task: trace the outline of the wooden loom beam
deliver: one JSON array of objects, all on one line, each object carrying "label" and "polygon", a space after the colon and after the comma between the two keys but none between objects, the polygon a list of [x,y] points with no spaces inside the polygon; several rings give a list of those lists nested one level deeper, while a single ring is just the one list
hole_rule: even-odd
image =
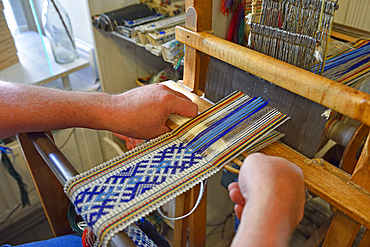
[{"label": "wooden loom beam", "polygon": [[[356,237],[361,225],[353,219],[349,217],[340,211],[336,211],[333,221],[331,225],[323,246],[327,246],[332,245],[340,247],[350,247]],[[360,157],[358,161],[353,174],[351,177],[350,182],[356,184],[356,186],[361,186],[365,190],[369,192],[370,190],[369,180],[370,176],[370,139],[368,135]],[[370,204],[364,204],[369,206]]]},{"label": "wooden loom beam", "polygon": [[304,70],[286,63],[279,60],[217,37],[206,32],[195,32],[179,26],[176,29],[176,39],[182,43],[193,48],[255,75],[288,90],[343,114],[370,126],[370,95]]},{"label": "wooden loom beam", "polygon": [[[315,160],[308,160],[302,155],[296,152],[292,149],[281,143],[274,143],[263,149],[259,152],[269,155],[283,157],[300,167],[304,175],[305,184],[308,189],[356,221],[370,228],[370,216],[368,210],[370,203],[370,194],[366,191],[350,182],[350,176],[339,169],[322,160],[319,162],[315,162]],[[340,177],[336,175],[340,173]],[[327,167],[331,167],[328,170]]]}]

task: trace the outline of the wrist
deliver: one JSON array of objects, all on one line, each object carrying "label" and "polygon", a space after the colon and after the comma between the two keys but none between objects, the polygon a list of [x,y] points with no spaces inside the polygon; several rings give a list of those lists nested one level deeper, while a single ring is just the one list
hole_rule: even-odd
[{"label": "wrist", "polygon": [[113,101],[114,95],[112,95],[105,93],[97,93],[93,95],[90,95],[95,99],[91,101],[95,103],[90,107],[94,108],[89,111],[90,118],[94,121],[93,122],[94,126],[91,127],[95,129],[106,130],[111,130],[111,124],[114,117],[114,113],[115,111]]},{"label": "wrist", "polygon": [[240,246],[249,247],[268,246],[285,247],[288,241],[293,229],[288,219],[289,217],[285,211],[281,211],[267,197],[264,201],[261,197],[259,200],[249,200],[245,206],[243,211],[237,233],[233,241],[232,247],[236,247]]}]

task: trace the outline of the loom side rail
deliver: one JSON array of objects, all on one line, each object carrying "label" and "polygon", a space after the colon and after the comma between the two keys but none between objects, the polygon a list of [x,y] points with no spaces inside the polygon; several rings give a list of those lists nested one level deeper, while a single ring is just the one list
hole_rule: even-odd
[{"label": "loom side rail", "polygon": [[[69,203],[69,200],[63,191],[64,184],[71,178],[78,174],[78,173],[73,166],[55,144],[52,140],[49,135],[43,132],[39,132],[37,133],[25,133],[17,135],[18,142],[20,143],[23,153],[40,197],[49,222],[52,228],[54,235],[58,236],[70,233],[71,231],[66,215],[67,211],[61,210],[62,204]],[[120,232],[112,238],[108,245],[110,247],[122,246],[127,247],[136,247],[135,243],[124,232]],[[62,223],[64,230],[58,230],[60,221],[65,221],[68,223]],[[40,167],[46,163],[50,169],[45,169],[45,167]],[[70,231],[68,233],[68,225]],[[36,149],[38,154],[37,158]],[[59,198],[62,203],[60,203]]]},{"label": "loom side rail", "polygon": [[35,132],[27,134],[36,149],[61,184],[63,185],[70,179],[78,174],[78,173],[73,166],[69,161],[58,148],[48,135],[42,132]]},{"label": "loom side rail", "polygon": [[370,95],[328,79],[299,68],[263,54],[220,38],[206,32],[195,32],[180,26],[176,26],[176,39],[180,42],[197,50],[206,54],[214,57],[268,81],[290,91],[327,107],[370,126]]}]

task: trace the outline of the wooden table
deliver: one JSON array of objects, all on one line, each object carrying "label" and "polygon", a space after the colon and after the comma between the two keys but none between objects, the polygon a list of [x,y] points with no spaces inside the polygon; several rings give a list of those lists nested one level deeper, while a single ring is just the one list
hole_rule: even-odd
[{"label": "wooden table", "polygon": [[59,64],[55,62],[48,40],[45,37],[44,40],[51,65],[53,73],[51,73],[40,37],[38,33],[33,31],[22,33],[14,36],[15,44],[17,48],[18,52],[19,63],[13,65],[0,71],[0,77],[2,80],[34,85],[42,85],[60,78],[62,79],[64,87],[69,90],[71,89],[70,83],[68,75],[89,66],[89,61],[80,57],[73,62],[65,64]]}]

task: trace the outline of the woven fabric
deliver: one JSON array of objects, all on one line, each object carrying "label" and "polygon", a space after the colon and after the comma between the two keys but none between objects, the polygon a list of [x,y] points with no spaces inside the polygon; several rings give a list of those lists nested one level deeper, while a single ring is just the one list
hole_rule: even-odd
[{"label": "woven fabric", "polygon": [[156,186],[162,184],[171,178],[188,169],[198,163],[203,157],[185,150],[185,146],[181,143],[177,143],[163,149],[156,150],[148,155],[147,158],[128,165],[124,166],[105,178],[103,181],[99,181],[97,185],[87,188],[79,193],[74,199],[74,204],[78,206],[77,211],[83,216],[90,226],[94,225],[98,219],[105,215],[118,203],[126,203],[130,201]]},{"label": "woven fabric", "polygon": [[286,120],[286,116],[271,107],[267,106],[267,102],[259,98],[251,98],[241,93],[235,93],[204,113],[189,121],[172,132],[155,139],[137,148],[76,177],[67,182],[65,186],[65,192],[74,204],[77,212],[83,217],[100,241],[100,245],[106,246],[108,242],[115,233],[122,230],[134,222],[195,185],[221,169],[223,164],[233,158],[252,145],[272,129]]},{"label": "woven fabric", "polygon": [[142,231],[139,227],[134,224],[130,224],[126,229],[124,229],[125,232],[138,247],[157,247],[157,245]]}]

